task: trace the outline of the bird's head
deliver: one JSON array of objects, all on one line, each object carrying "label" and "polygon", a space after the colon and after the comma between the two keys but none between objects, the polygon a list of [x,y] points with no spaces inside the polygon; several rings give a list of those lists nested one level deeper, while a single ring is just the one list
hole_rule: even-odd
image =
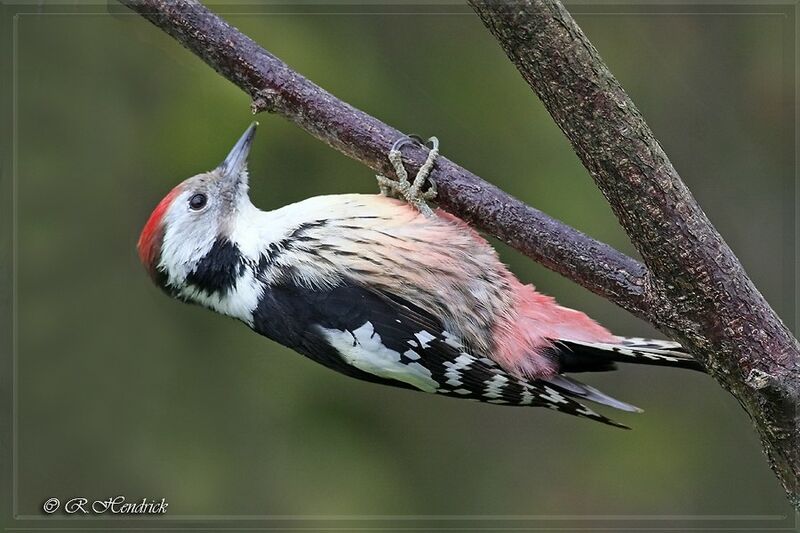
[{"label": "bird's head", "polygon": [[191,277],[203,274],[202,270],[208,266],[212,269],[207,274],[212,282],[221,275],[225,260],[239,260],[232,257],[216,258],[214,264],[207,265],[210,256],[217,255],[219,247],[236,248],[232,243],[232,236],[239,218],[253,209],[248,196],[247,159],[258,123],[253,122],[247,129],[221,164],[213,170],[190,177],[171,190],[159,203],[150,216],[141,233],[137,245],[139,256],[154,282],[162,288],[174,293],[194,281]]}]

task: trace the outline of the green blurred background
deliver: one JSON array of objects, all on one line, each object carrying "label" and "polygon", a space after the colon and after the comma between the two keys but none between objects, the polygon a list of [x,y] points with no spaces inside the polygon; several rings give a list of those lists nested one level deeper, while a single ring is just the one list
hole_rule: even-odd
[{"label": "green blurred background", "polygon": [[[636,368],[588,378],[593,385],[646,409],[643,415],[612,414],[635,429],[627,432],[541,410],[480,405],[362,383],[340,376],[254,334],[239,323],[167,298],[151,285],[134,252],[139,231],[158,200],[179,180],[217,165],[252,118],[247,96],[153,26],[119,8],[40,4],[16,17],[17,209],[17,514],[39,516],[46,497],[166,497],[170,516],[329,515],[792,515],[743,409],[709,377],[684,371]],[[287,8],[213,4],[230,21],[292,67],[341,98],[403,131],[440,136],[443,154],[526,202],[628,253],[635,254],[608,207],[557,127],[477,18],[461,7],[331,6]],[[683,6],[678,14],[657,6],[574,6],[575,16],[641,110],[689,186],[777,312],[795,327],[794,64],[791,17]],[[263,115],[250,163],[253,203],[268,210],[318,194],[376,191],[372,173],[278,117]],[[521,278],[570,306],[582,308],[617,333],[635,336],[660,335],[623,311],[500,244],[501,256]]]}]

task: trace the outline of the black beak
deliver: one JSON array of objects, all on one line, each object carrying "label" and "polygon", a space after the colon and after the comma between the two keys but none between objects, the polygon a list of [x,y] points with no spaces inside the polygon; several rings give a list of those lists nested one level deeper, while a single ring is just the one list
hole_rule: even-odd
[{"label": "black beak", "polygon": [[221,177],[232,177],[237,176],[245,169],[249,152],[254,138],[258,122],[253,122],[242,135],[219,167]]}]

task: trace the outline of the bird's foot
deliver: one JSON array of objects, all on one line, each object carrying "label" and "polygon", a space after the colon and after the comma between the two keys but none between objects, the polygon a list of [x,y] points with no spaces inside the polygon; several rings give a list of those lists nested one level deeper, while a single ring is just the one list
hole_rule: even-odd
[{"label": "bird's foot", "polygon": [[[403,199],[413,206],[426,217],[434,217],[435,213],[427,203],[427,201],[436,199],[437,191],[435,182],[429,177],[439,152],[439,140],[435,137],[430,137],[424,144],[418,136],[407,136],[395,141],[388,154],[388,158],[395,170],[398,179],[391,179],[381,175],[376,175],[380,191],[385,196]],[[409,182],[408,173],[403,163],[401,150],[402,146],[415,142],[431,146],[426,160],[420,168],[413,181]],[[423,191],[426,180],[429,184],[428,189]]]}]

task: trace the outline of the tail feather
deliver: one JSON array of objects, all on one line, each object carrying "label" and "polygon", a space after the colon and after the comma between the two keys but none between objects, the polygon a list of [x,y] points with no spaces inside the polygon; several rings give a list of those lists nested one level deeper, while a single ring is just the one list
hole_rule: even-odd
[{"label": "tail feather", "polygon": [[621,401],[609,396],[595,388],[563,375],[557,375],[547,379],[548,382],[566,394],[570,396],[576,397],[629,412],[641,413],[643,410],[633,405]]},{"label": "tail feather", "polygon": [[671,341],[656,339],[650,339],[638,337],[619,337],[619,344],[627,347],[647,350],[648,349],[654,350],[675,352],[686,355],[688,353],[684,347],[679,343]]},{"label": "tail feather", "polygon": [[589,342],[563,339],[558,341],[555,352],[560,365],[560,372],[568,373],[602,371],[612,370],[616,367],[615,363],[628,363],[675,367],[689,369],[704,372],[705,370],[701,364],[685,351],[681,345],[675,342],[636,338],[620,338],[619,343],[605,343]]},{"label": "tail feather", "polygon": [[543,405],[571,414],[590,418],[617,427],[626,427],[588,409],[576,400],[584,400],[630,412],[643,412],[640,408],[612,397],[592,387],[562,374],[569,373],[610,371],[616,368],[616,363],[633,363],[684,368],[701,371],[705,371],[703,367],[684,350],[678,343],[638,338],[618,338],[618,343],[605,343],[560,339],[551,346],[545,354],[552,360],[558,363],[558,374],[530,382],[530,386],[545,385],[544,390],[549,392],[552,401]]}]

